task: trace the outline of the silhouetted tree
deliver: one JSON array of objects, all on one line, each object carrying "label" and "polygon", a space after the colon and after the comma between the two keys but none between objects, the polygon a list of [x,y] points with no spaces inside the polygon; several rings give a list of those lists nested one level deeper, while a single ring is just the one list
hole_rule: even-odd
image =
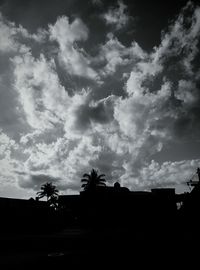
[{"label": "silhouetted tree", "polygon": [[39,199],[45,197],[47,197],[47,202],[48,202],[50,206],[56,206],[57,204],[58,194],[59,192],[55,185],[54,185],[50,182],[48,182],[46,183],[41,186],[41,189],[38,193],[37,191],[38,197]]},{"label": "silhouetted tree", "polygon": [[91,174],[84,174],[82,179],[81,180],[82,184],[82,188],[84,188],[84,190],[93,190],[98,186],[106,186],[105,182],[107,181],[103,178],[106,175],[102,174],[98,175],[98,171],[93,169],[92,169],[90,173]]},{"label": "silhouetted tree", "polygon": [[49,205],[55,209],[56,210],[58,210],[58,204],[59,206],[58,201],[58,195],[55,196],[54,194],[53,197],[52,195],[48,201]]}]

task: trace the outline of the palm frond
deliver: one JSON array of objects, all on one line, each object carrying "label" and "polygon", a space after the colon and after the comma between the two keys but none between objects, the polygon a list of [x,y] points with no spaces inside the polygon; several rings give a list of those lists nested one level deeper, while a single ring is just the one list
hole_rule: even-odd
[{"label": "palm frond", "polygon": [[90,178],[92,176],[86,173],[82,175],[84,176],[82,177],[86,177]]},{"label": "palm frond", "polygon": [[46,182],[48,183],[43,184],[40,189],[41,189],[41,190],[37,192],[39,198],[45,197],[46,196],[48,201],[52,199],[56,199],[54,198],[58,197],[59,192],[55,185],[54,185],[50,182]]},{"label": "palm frond", "polygon": [[82,177],[81,182],[88,182],[90,180],[83,178]]},{"label": "palm frond", "polygon": [[99,187],[105,187],[107,185],[104,183],[100,183],[96,186]]},{"label": "palm frond", "polygon": [[106,182],[106,179],[98,179],[98,182]]},{"label": "palm frond", "polygon": [[88,173],[83,174],[83,178],[81,180],[82,183],[85,183],[81,186],[86,190],[87,189],[94,189],[98,186],[106,186],[105,181],[106,183],[105,174],[102,174],[98,175],[98,170],[92,169],[90,173],[91,174],[86,174]]},{"label": "palm frond", "polygon": [[44,194],[44,191],[38,191],[37,194],[40,195]]},{"label": "palm frond", "polygon": [[97,178],[105,177],[105,174],[101,174],[97,176],[99,177]]}]

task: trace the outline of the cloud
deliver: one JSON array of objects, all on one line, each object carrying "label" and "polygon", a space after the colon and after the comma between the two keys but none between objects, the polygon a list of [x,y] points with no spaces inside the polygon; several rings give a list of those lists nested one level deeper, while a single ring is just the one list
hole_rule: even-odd
[{"label": "cloud", "polygon": [[[29,157],[24,164],[25,171],[29,172],[25,176],[21,176],[20,186],[28,188],[32,188],[36,189],[42,183],[40,182],[49,179],[55,181],[59,188],[63,190],[72,189],[76,191],[80,189],[80,179],[85,170],[90,167],[90,162],[97,156],[100,150],[100,146],[95,145],[92,138],[84,136],[78,140],[71,140],[64,138],[59,138],[55,141],[50,144],[42,143],[38,143],[28,148],[26,152],[29,156]],[[36,180],[39,180],[36,184]]]},{"label": "cloud", "polygon": [[108,12],[102,15],[103,19],[105,20],[106,24],[110,25],[114,25],[116,28],[116,30],[120,30],[121,29],[128,23],[129,19],[129,17],[125,11],[127,10],[127,6],[121,1],[118,1],[118,7],[114,8],[115,7],[110,8]]},{"label": "cloud", "polygon": [[[191,60],[199,53],[197,45],[199,41],[199,8],[197,8],[188,22],[189,26],[187,30],[183,21],[185,10],[171,26],[168,33],[164,34],[160,47],[154,48],[154,51],[137,62],[130,73],[126,85],[127,97],[119,99],[114,109],[114,116],[120,127],[118,137],[123,140],[129,155],[124,160],[125,174],[121,176],[122,181],[126,180],[136,184],[149,185],[143,179],[141,174],[142,168],[147,166],[152,163],[151,157],[154,153],[162,151],[162,148],[171,141],[182,143],[184,148],[184,142],[188,140],[198,140],[199,136],[199,84],[193,71],[194,65]],[[166,172],[166,180],[163,185],[171,181]],[[194,40],[193,45],[189,46],[189,41]],[[193,8],[189,3],[187,9]],[[174,179],[176,179],[177,170],[174,174]],[[197,166],[199,161],[197,160],[194,166]],[[149,165],[149,171],[154,169]],[[156,174],[154,170],[155,181],[160,182],[156,180]],[[180,174],[177,178],[181,181]],[[165,163],[172,167],[171,163]],[[178,162],[173,165],[179,166]],[[190,64],[182,65],[186,62]],[[185,163],[190,164],[190,160]],[[187,77],[187,82],[184,78]]]},{"label": "cloud", "polygon": [[46,39],[47,33],[48,32],[43,29],[38,29],[37,33],[31,34],[21,25],[18,26],[13,22],[8,21],[2,14],[0,11],[0,36],[2,37],[0,41],[0,52],[3,53],[8,53],[12,52],[25,53],[29,51],[29,46],[26,45],[27,42],[31,40],[32,41],[41,43],[42,42]]},{"label": "cloud", "polygon": [[196,88],[196,84],[190,80],[186,81],[188,80],[181,79],[183,80],[179,80],[177,90],[175,94],[177,99],[182,101],[183,102],[185,106],[190,107],[190,105],[193,105],[198,99],[198,89]]},{"label": "cloud", "polygon": [[0,125],[4,132],[14,139],[19,139],[19,136],[20,132],[27,132],[26,121],[22,112],[21,113],[20,103],[18,102],[18,98],[17,94],[13,89],[13,75],[12,68],[8,59],[8,62],[2,62],[3,67],[2,68],[2,72],[0,71],[1,96],[0,101],[0,113],[1,117],[0,121]]},{"label": "cloud", "polygon": [[[1,141],[0,148],[0,169],[1,167],[0,178],[1,184],[4,185],[5,183],[9,184],[13,184],[15,181],[14,176],[15,178],[15,170],[20,168],[20,153],[18,144],[13,140],[8,137],[5,133],[1,131],[0,134],[0,143]],[[15,159],[15,158],[18,154],[18,159]]]},{"label": "cloud", "polygon": [[53,59],[47,60],[42,53],[39,58],[35,58],[29,53],[27,53],[22,56],[17,56],[12,59],[12,61],[14,68],[14,78],[15,76],[14,88],[17,92],[19,101],[24,111],[28,123],[32,129],[39,130],[44,133],[46,129],[52,130],[61,126],[66,129],[71,127],[73,128],[75,110],[84,103],[88,95],[87,91],[83,90],[79,93],[74,93],[74,95],[70,97],[68,93],[61,84],[57,73],[55,63]]},{"label": "cloud", "polygon": [[[152,55],[156,62],[159,62],[167,66],[171,65],[171,61],[176,61],[177,69],[184,71],[185,75],[194,75],[192,68],[193,68],[192,62],[198,53],[199,52],[198,48],[200,29],[200,8],[195,6],[189,1],[185,7],[184,7],[176,20],[170,26],[168,32],[163,32],[162,36],[162,40],[160,46],[155,47],[155,51]],[[190,17],[187,15],[190,14]]]},{"label": "cloud", "polygon": [[23,34],[24,32],[22,27],[18,28],[16,27],[14,23],[9,22],[5,20],[2,14],[0,12],[0,34],[2,38],[1,37],[0,44],[0,51],[5,53],[15,51],[20,51],[26,50],[26,47],[22,45],[16,40],[15,40],[17,35]]},{"label": "cloud", "polygon": [[55,178],[51,176],[47,175],[39,174],[33,174],[25,178],[21,178],[18,183],[19,183],[19,186],[26,189],[30,189],[30,188],[35,190],[36,191],[40,190],[41,185],[42,185],[47,182],[57,183],[55,184],[57,184],[60,179],[59,178]]},{"label": "cloud", "polygon": [[[141,66],[142,65],[141,61],[147,58],[147,53],[144,51],[142,49],[137,42],[133,41],[130,46],[131,47],[127,47],[120,42],[116,36],[115,37],[113,33],[108,33],[107,35],[107,39],[103,45],[102,43],[99,47],[99,53],[95,58],[94,56],[93,60],[99,67],[99,73],[101,74],[102,78],[103,79],[104,79],[108,76],[114,76],[117,71],[120,70],[120,76],[122,72],[125,76],[128,70],[129,73],[131,67],[139,62]],[[143,67],[141,67],[142,71]]]},{"label": "cloud", "polygon": [[35,59],[30,53],[27,53],[22,56],[17,56],[13,58],[12,62],[14,66],[15,88],[18,93],[20,102],[23,108],[28,124],[33,128],[42,130],[54,128],[54,124],[61,122],[63,113],[63,107],[69,104],[68,96],[64,89],[60,84],[57,74],[55,71],[55,65],[53,60],[47,61],[45,57],[41,54],[39,59]]},{"label": "cloud", "polygon": [[200,160],[198,159],[196,160],[185,160],[174,162],[167,161],[161,164],[153,160],[147,165],[142,168],[138,173],[134,173],[128,164],[124,164],[126,171],[122,178],[122,183],[126,186],[128,186],[133,189],[139,189],[139,190],[144,188],[149,189],[157,187],[175,187],[180,184],[186,185],[186,181],[188,181],[192,175],[196,172],[196,168],[199,166]]},{"label": "cloud", "polygon": [[113,95],[108,97],[100,100],[95,102],[95,101],[87,101],[80,106],[78,106],[76,112],[75,110],[75,115],[76,119],[75,124],[76,129],[80,129],[82,132],[85,131],[89,131],[90,134],[90,129],[92,129],[96,127],[96,125],[103,125],[110,124],[111,121],[112,123],[114,111],[113,105],[116,99]]},{"label": "cloud", "polygon": [[100,0],[92,0],[93,5],[98,6],[99,6],[99,7],[103,5],[103,2]]},{"label": "cloud", "polygon": [[[0,31],[5,32],[5,38],[0,46],[1,56],[6,65],[0,66],[1,98],[1,164],[1,182],[30,191],[36,191],[44,181],[53,181],[64,192],[78,192],[81,185],[80,181],[82,174],[89,171],[94,167],[105,173],[109,184],[117,180],[132,189],[147,189],[157,186],[172,186],[181,183],[199,165],[199,159],[176,161],[164,160],[162,163],[155,159],[155,155],[168,147],[171,142],[184,146],[185,141],[194,143],[199,140],[200,130],[199,118],[200,116],[199,73],[200,68],[198,63],[199,51],[198,47],[200,34],[199,17],[200,11],[189,2],[174,22],[171,22],[169,29],[162,33],[161,44],[146,53],[135,40],[128,46],[113,34],[108,33],[106,40],[97,46],[90,56],[85,45],[92,34],[82,20],[76,17],[72,20],[66,16],[58,17],[55,23],[50,23],[47,30],[41,29],[31,34],[24,28],[1,18]],[[119,1],[119,8],[109,10],[118,21],[108,23],[120,29],[125,26],[127,22],[122,15],[126,16],[126,6]],[[81,87],[84,78],[87,82],[85,88]],[[37,54],[34,49],[37,42]],[[173,158],[173,148],[170,154]],[[189,18],[188,11],[192,14]]]},{"label": "cloud", "polygon": [[117,66],[126,65],[128,64],[130,60],[129,57],[129,50],[125,48],[125,46],[119,42],[117,38],[116,38],[110,33],[109,35],[108,33],[108,38],[107,42],[103,45],[101,46],[100,50],[100,54],[97,61],[101,61],[105,63],[105,64],[102,70],[101,71],[104,76],[110,74],[108,75],[112,75],[116,70]]},{"label": "cloud", "polygon": [[70,25],[69,20],[66,16],[61,16],[63,17],[58,18],[54,25],[49,25],[50,40],[56,40],[59,45],[59,50],[58,55],[61,65],[63,65],[69,74],[88,78],[94,80],[98,80],[98,76],[94,69],[90,66],[91,62],[90,57],[86,53],[83,48],[79,47],[77,41],[85,41],[88,37],[89,31],[87,27],[80,19],[76,18]]}]

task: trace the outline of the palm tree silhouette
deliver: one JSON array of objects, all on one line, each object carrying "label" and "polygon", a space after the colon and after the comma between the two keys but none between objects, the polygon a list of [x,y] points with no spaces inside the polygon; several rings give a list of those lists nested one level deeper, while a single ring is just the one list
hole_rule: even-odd
[{"label": "palm tree silhouette", "polygon": [[51,202],[55,202],[55,198],[59,197],[58,196],[59,191],[58,190],[55,185],[54,185],[50,182],[48,182],[46,183],[41,186],[41,190],[38,192],[36,193],[40,196],[38,196],[39,200],[40,198],[47,197],[47,202],[49,202],[51,206]]},{"label": "palm tree silhouette", "polygon": [[84,174],[82,179],[81,180],[82,184],[82,188],[84,188],[84,192],[86,190],[93,190],[98,186],[106,186],[105,182],[107,181],[103,178],[105,175],[106,174],[102,174],[98,175],[98,171],[94,169],[92,169],[90,173],[91,174]]}]

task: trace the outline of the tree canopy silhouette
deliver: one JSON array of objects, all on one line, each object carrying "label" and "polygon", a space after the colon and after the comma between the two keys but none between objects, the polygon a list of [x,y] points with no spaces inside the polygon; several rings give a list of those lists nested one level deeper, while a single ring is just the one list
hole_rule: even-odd
[{"label": "tree canopy silhouette", "polygon": [[46,183],[41,186],[41,190],[37,192],[38,197],[39,199],[45,197],[47,197],[47,202],[48,202],[51,207],[51,205],[55,206],[58,196],[59,191],[58,190],[55,185],[54,185],[50,182],[48,182]]},{"label": "tree canopy silhouette", "polygon": [[105,181],[106,183],[105,177],[104,179],[105,175],[106,174],[102,174],[98,175],[98,171],[94,169],[92,169],[90,173],[91,174],[84,174],[82,179],[81,180],[82,184],[82,188],[84,188],[84,192],[86,190],[93,190],[98,186],[106,186]]}]

